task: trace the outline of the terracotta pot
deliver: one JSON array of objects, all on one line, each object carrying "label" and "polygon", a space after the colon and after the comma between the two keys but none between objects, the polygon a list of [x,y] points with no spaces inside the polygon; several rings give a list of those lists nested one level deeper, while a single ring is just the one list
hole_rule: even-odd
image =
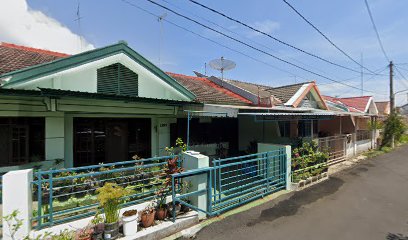
[{"label": "terracotta pot", "polygon": [[168,213],[167,207],[165,207],[157,209],[156,215],[156,219],[159,220],[164,220],[167,216],[167,211]]},{"label": "terracotta pot", "polygon": [[92,236],[88,236],[86,237],[78,237],[78,240],[92,240]]},{"label": "terracotta pot", "polygon": [[141,217],[142,226],[145,228],[152,226],[154,222],[156,211],[152,211],[154,212],[147,214],[143,214],[142,212]]}]

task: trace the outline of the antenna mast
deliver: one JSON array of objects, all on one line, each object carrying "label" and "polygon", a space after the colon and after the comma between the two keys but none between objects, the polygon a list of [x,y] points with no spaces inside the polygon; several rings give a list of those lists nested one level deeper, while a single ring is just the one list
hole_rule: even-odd
[{"label": "antenna mast", "polygon": [[77,5],[77,10],[76,14],[77,18],[73,21],[77,21],[78,25],[78,34],[80,46],[81,53],[83,49],[83,41],[82,36],[81,23],[80,21],[82,17],[81,18],[80,11],[80,1],[78,0]]},{"label": "antenna mast", "polygon": [[158,21],[160,24],[160,34],[159,39],[160,37],[159,42],[159,67],[161,67],[161,53],[163,33],[163,20],[166,18],[167,14],[168,13],[166,13],[162,14],[162,15],[158,17]]}]

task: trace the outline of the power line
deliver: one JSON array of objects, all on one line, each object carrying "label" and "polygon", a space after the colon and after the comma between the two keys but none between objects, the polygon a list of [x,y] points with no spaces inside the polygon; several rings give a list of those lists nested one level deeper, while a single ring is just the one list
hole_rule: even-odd
[{"label": "power line", "polygon": [[[244,38],[248,41],[252,43],[265,48],[276,53],[277,53],[275,50],[270,47],[266,45],[253,40],[250,38],[246,36],[244,36],[240,34],[225,27],[224,27],[217,23],[206,18],[200,16],[187,10],[182,8],[167,0],[160,0],[182,11],[184,11],[194,16],[222,29],[226,31],[242,38]],[[310,65],[298,60],[295,58],[289,56],[285,56],[293,61],[294,61],[310,68],[312,68],[321,72],[323,72],[327,74],[325,71]]]},{"label": "power line", "polygon": [[[167,19],[162,20],[174,26],[201,38],[209,41],[217,45],[244,56],[249,58],[253,60],[266,65],[277,70],[293,75],[292,73],[286,70],[280,68],[258,59],[240,51],[220,43],[204,36],[188,29],[177,24]],[[144,12],[155,17],[160,17],[160,16],[137,5],[126,0],[120,0],[123,2]],[[305,80],[309,80],[301,76],[296,76]]]},{"label": "power line", "polygon": [[316,58],[332,65],[345,69],[358,73],[360,73],[360,71],[338,64],[332,61],[326,59],[317,55],[304,50],[297,47],[291,44],[285,42],[271,35],[253,27],[241,21],[231,17],[219,11],[209,7],[194,0],[188,0],[191,2],[210,11],[222,16],[230,20],[246,27],[254,31],[270,38],[284,45],[294,49],[308,55]]},{"label": "power line", "polygon": [[352,57],[339,47],[330,39],[320,30],[311,22],[305,17],[294,7],[287,1],[286,0],[282,0],[298,15],[307,23],[313,28],[321,35],[333,46],[344,55],[352,61],[364,69],[372,73],[374,73],[374,72],[364,66],[354,59]]},{"label": "power line", "polygon": [[369,6],[368,0],[364,0],[365,2],[366,7],[372,24],[377,37],[377,39],[381,48],[383,54],[387,61],[388,62],[390,62],[390,60],[384,48],[379,34],[375,23],[373,18],[372,13]]},{"label": "power line", "polygon": [[[307,69],[295,64],[283,59],[263,50],[253,46],[247,43],[235,38],[228,35],[222,32],[208,26],[189,17],[179,13],[167,7],[152,0],[147,0],[147,1],[168,11],[173,13],[178,16],[197,24],[207,29],[217,33],[223,36],[241,44],[271,57],[275,59],[295,67],[312,74],[326,79],[334,82],[338,82],[338,83],[358,90],[362,90],[359,88],[348,84],[342,83],[342,82],[323,75]],[[367,91],[370,92],[372,91]]]}]

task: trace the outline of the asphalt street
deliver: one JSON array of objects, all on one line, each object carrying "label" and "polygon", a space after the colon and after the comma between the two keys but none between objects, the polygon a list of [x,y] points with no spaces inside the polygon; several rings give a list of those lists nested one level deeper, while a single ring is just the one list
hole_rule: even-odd
[{"label": "asphalt street", "polygon": [[392,152],[375,158],[365,160],[351,168],[330,176],[328,180],[301,191],[289,193],[269,202],[246,211],[228,217],[221,221],[211,224],[198,233],[197,239],[212,239],[251,240],[260,239],[293,240],[291,239],[314,240],[358,240],[363,239],[371,240],[380,239],[397,240],[408,239],[408,197],[408,146],[404,146]]}]

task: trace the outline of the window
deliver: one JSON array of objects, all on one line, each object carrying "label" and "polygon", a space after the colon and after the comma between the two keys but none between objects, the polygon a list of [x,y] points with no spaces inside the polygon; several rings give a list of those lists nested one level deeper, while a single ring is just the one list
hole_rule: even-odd
[{"label": "window", "polygon": [[0,166],[9,166],[25,164],[25,163],[41,161],[45,160],[45,145],[44,141],[45,137],[45,118],[30,118],[0,118]]},{"label": "window", "polygon": [[310,120],[306,120],[304,121],[299,121],[298,125],[299,133],[299,137],[311,137],[311,126],[312,122]]},{"label": "window", "polygon": [[278,124],[279,124],[279,128],[281,137],[290,137],[290,121],[279,121]]},{"label": "window", "polygon": [[97,92],[107,94],[114,94],[132,96],[138,96],[138,75],[134,72],[120,63],[116,63],[102,68],[97,69]]},{"label": "window", "polygon": [[147,118],[112,119],[104,118],[74,118],[74,166],[83,166],[101,163],[116,162],[131,160],[134,155],[144,158],[151,157],[151,119]]}]

